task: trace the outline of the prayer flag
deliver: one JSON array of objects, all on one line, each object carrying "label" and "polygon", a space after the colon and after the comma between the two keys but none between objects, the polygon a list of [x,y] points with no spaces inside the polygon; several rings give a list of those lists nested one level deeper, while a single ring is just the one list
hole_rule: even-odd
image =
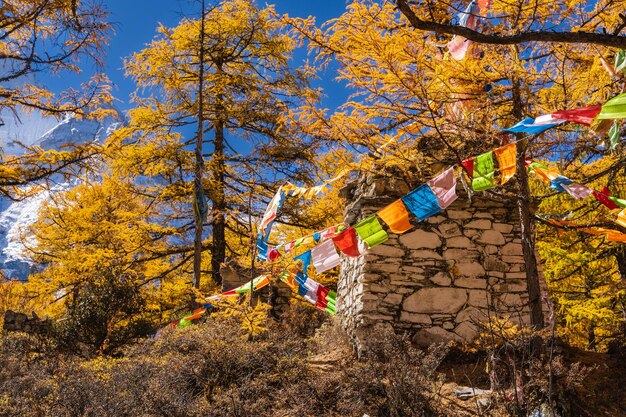
[{"label": "prayer flag", "polygon": [[[465,10],[459,14],[459,25],[474,30],[476,29],[479,21],[479,16],[481,9],[479,5],[474,0],[468,4]],[[465,56],[468,49],[472,42],[463,37],[455,35],[447,45],[451,56],[456,60],[462,60]]]},{"label": "prayer flag", "polygon": [[373,214],[354,226],[354,228],[361,239],[371,248],[380,244],[388,240],[388,236],[382,227],[376,215]]},{"label": "prayer flag", "polygon": [[550,188],[554,189],[561,192],[565,192],[566,191],[563,187],[563,185],[569,185],[574,184],[572,180],[564,176],[561,175],[554,179],[550,181]]},{"label": "prayer flag", "polygon": [[614,150],[617,146],[619,142],[620,136],[620,132],[619,125],[617,120],[614,120],[613,124],[610,129],[608,133],[610,145],[609,148],[610,150]]},{"label": "prayer flag", "polygon": [[327,295],[328,297],[329,289],[323,286],[324,285],[319,285],[317,291],[317,299],[316,306],[318,309],[325,310],[328,304],[328,302],[326,299]]},{"label": "prayer flag", "polygon": [[457,182],[453,167],[452,167],[428,182],[428,184],[435,195],[436,195],[439,206],[443,209],[447,208],[449,205],[457,199],[456,190]]},{"label": "prayer flag", "polygon": [[589,107],[583,107],[570,110],[559,111],[551,114],[556,118],[564,120],[589,126],[597,115],[600,113],[602,106],[591,106]]},{"label": "prayer flag", "polygon": [[404,233],[412,228],[412,226],[409,221],[408,212],[405,206],[400,199],[396,201],[377,212],[377,214],[389,227],[389,228],[393,233],[400,234]]},{"label": "prayer flag", "polygon": [[463,167],[465,168],[467,172],[470,177],[473,177],[474,173],[474,156],[463,161],[462,162]]},{"label": "prayer flag", "polygon": [[255,278],[247,283],[240,286],[234,289],[225,292],[220,295],[225,296],[231,296],[240,295],[249,292],[251,289],[251,284],[255,290],[262,288],[266,286],[270,283],[270,279],[269,275],[262,275]]},{"label": "prayer flag", "polygon": [[269,251],[269,247],[267,243],[263,238],[263,237],[262,233],[259,233],[257,241],[257,245],[258,257],[259,258],[263,260],[267,260],[268,259]]},{"label": "prayer flag", "polygon": [[440,212],[441,208],[438,203],[436,196],[427,184],[424,184],[403,197],[401,199],[408,209],[421,221]]},{"label": "prayer flag", "polygon": [[617,119],[626,117],[626,93],[622,93],[606,102],[602,107],[601,111],[596,119],[600,120],[607,119]]},{"label": "prayer flag", "polygon": [[495,149],[495,154],[498,161],[500,171],[502,176],[501,180],[501,184],[505,184],[508,180],[514,176],[516,172],[516,143],[512,143],[505,146]]},{"label": "prayer flag", "polygon": [[609,200],[610,192],[607,187],[603,187],[602,191],[600,192],[599,192],[595,190],[592,192],[593,196],[600,202],[608,208],[612,210],[618,208],[618,206],[613,201]]},{"label": "prayer flag", "polygon": [[558,169],[554,167],[549,167],[533,161],[530,165],[530,169],[544,181],[544,182],[549,183],[560,176]]},{"label": "prayer flag", "polygon": [[352,257],[356,257],[360,256],[360,252],[359,248],[358,237],[354,228],[351,227],[333,237],[332,240],[343,253],[348,256]]},{"label": "prayer flag", "polygon": [[340,258],[336,250],[334,242],[332,240],[328,240],[323,243],[311,249],[312,259],[313,263],[317,273],[322,273],[340,264]]},{"label": "prayer flag", "polygon": [[494,185],[494,179],[495,171],[493,159],[493,153],[491,150],[490,152],[484,153],[476,157],[474,168],[474,177],[472,181],[472,188],[476,191],[483,191],[493,187]]},{"label": "prayer flag", "polygon": [[508,128],[502,130],[513,133],[539,134],[564,122],[566,120],[556,119],[552,118],[551,115],[547,115],[536,118],[538,119],[526,118],[513,126]]},{"label": "prayer flag", "polygon": [[609,196],[608,199],[612,201],[618,205],[619,207],[626,208],[626,200],[615,197]]},{"label": "prayer flag", "polygon": [[294,256],[294,260],[298,260],[302,261],[303,266],[302,267],[302,271],[305,276],[307,276],[307,270],[311,263],[311,251],[309,250],[295,257]]},{"label": "prayer flag", "polygon": [[615,56],[615,61],[614,72],[623,71],[626,69],[626,50],[621,49],[623,50],[618,51]]},{"label": "prayer flag", "polygon": [[583,199],[588,197],[592,194],[593,190],[592,189],[581,184],[573,183],[571,184],[562,184],[562,188],[568,193],[575,199]]},{"label": "prayer flag", "polygon": [[284,187],[280,186],[276,193],[268,205],[265,213],[261,221],[260,227],[265,241],[270,236],[271,230],[272,225],[277,216],[278,211],[279,211],[283,204],[286,196],[282,189]]}]

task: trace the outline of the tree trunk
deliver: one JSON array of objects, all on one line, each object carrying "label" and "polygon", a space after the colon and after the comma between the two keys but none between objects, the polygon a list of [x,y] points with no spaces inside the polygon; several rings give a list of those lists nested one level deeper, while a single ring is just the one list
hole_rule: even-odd
[{"label": "tree trunk", "polygon": [[[197,289],[200,287],[201,279],[202,241],[204,217],[206,213],[202,180],[204,172],[203,148],[204,130],[204,65],[205,61],[204,56],[205,22],[205,2],[202,0],[201,25],[199,40],[200,44],[199,57],[198,101],[198,119],[195,146],[194,192],[194,222],[195,226],[194,245],[193,272],[193,287]],[[195,305],[194,297],[192,295],[191,306]]]},{"label": "tree trunk", "polygon": [[217,284],[221,284],[220,265],[225,261],[226,253],[225,222],[226,201],[225,196],[225,184],[224,139],[224,120],[216,120],[215,125],[215,132],[214,151],[213,156],[214,160],[213,181],[214,185],[213,196],[212,229],[212,250],[211,254],[212,274],[213,279]]},{"label": "tree trunk", "polygon": [[[517,146],[516,165],[518,182],[519,186],[517,200],[519,216],[520,216],[520,229],[524,262],[527,281],[527,288],[529,299],[529,305],[531,316],[531,324],[534,329],[540,329],[545,326],[542,308],[539,274],[535,252],[535,247],[534,224],[530,210],[531,196],[526,167],[525,163],[527,143],[520,141]],[[523,114],[519,82],[515,79],[513,82],[513,114],[517,120],[522,120]]]}]

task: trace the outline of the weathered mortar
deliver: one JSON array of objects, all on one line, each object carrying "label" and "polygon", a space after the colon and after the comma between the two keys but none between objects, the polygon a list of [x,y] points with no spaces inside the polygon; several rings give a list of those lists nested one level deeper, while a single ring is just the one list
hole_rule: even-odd
[{"label": "weathered mortar", "polygon": [[[471,340],[478,335],[478,323],[495,316],[509,316],[513,322],[529,324],[529,315],[525,268],[519,230],[519,215],[515,205],[489,200],[487,194],[480,194],[469,200],[463,189],[459,187],[457,201],[437,215],[415,225],[413,229],[402,235],[389,234],[388,241],[367,251],[365,256],[343,259],[338,287],[338,316],[342,325],[360,349],[365,347],[373,332],[389,331],[413,333],[415,342],[422,345],[448,340]],[[371,176],[364,176],[345,189],[344,194],[348,201],[345,218],[346,223],[355,224],[410,191],[403,183],[385,178],[375,179]]]}]

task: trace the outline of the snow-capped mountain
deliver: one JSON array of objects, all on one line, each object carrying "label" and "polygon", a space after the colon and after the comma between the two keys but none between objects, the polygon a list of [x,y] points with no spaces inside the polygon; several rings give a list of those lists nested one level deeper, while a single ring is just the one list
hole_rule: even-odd
[{"label": "snow-capped mountain", "polygon": [[[37,116],[26,119],[34,122],[28,125],[22,125],[14,119],[9,119],[3,114],[4,126],[0,127],[0,147],[5,154],[18,154],[23,153],[23,148],[10,142],[17,140],[26,145],[36,145],[46,149],[59,149],[68,144],[80,144],[92,142],[102,142],[116,129],[120,127],[126,122],[126,118],[121,112],[116,110],[116,115],[108,117],[101,121],[78,119],[68,115],[60,122],[52,118]],[[0,198],[0,268],[8,278],[26,280],[32,266],[24,252],[25,245],[30,240],[25,231],[37,218],[39,209],[49,199],[51,194],[63,191],[71,186],[66,183],[59,183],[49,190],[43,191],[23,201],[13,202],[6,198]],[[37,138],[33,138],[34,134],[40,133],[43,129],[43,133]],[[23,127],[23,136],[20,136],[19,126]]]}]

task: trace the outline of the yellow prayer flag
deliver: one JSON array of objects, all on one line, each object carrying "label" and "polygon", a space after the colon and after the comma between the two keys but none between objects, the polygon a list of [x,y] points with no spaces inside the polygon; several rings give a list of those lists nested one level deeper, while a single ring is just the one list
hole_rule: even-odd
[{"label": "yellow prayer flag", "polygon": [[499,169],[502,175],[501,184],[505,184],[508,180],[514,176],[516,172],[516,143],[512,143],[494,150],[497,158],[499,166]]},{"label": "yellow prayer flag", "polygon": [[621,226],[624,227],[626,227],[626,208],[619,213],[615,222],[616,223]]},{"label": "yellow prayer flag", "polygon": [[408,212],[405,206],[401,200],[396,200],[395,202],[387,206],[376,213],[389,227],[392,232],[397,234],[401,234],[413,228],[409,221]]}]

